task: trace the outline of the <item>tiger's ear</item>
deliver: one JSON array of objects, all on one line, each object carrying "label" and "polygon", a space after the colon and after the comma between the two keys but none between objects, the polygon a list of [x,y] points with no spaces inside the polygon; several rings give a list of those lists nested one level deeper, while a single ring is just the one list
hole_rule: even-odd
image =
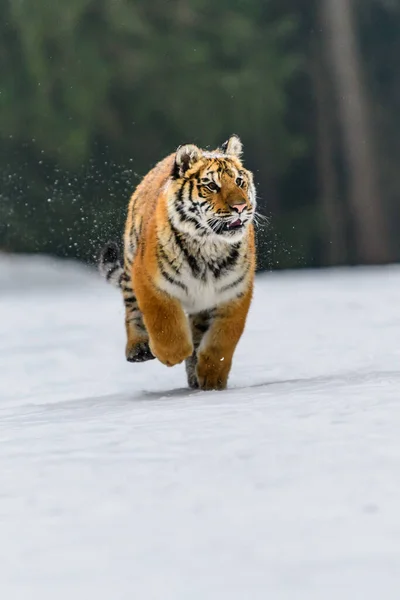
[{"label": "tiger's ear", "polygon": [[230,136],[230,137],[221,147],[223,152],[226,154],[235,156],[239,158],[241,157],[243,149],[242,143],[239,137],[235,134]]},{"label": "tiger's ear", "polygon": [[190,169],[200,158],[201,154],[201,150],[196,146],[192,144],[186,144],[178,147],[176,152],[175,159],[174,173],[176,177],[182,177],[188,169]]}]

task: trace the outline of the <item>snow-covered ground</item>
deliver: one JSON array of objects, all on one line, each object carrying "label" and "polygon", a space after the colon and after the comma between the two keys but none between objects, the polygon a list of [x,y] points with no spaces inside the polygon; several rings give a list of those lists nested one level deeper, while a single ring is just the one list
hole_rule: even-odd
[{"label": "snow-covered ground", "polygon": [[352,269],[327,272],[269,274],[259,277],[247,328],[237,351],[228,391],[213,393],[187,391],[183,366],[169,369],[155,362],[134,365],[125,362],[122,302],[118,292],[81,267],[42,259],[0,259],[0,597],[5,600],[363,600],[400,599],[400,268]]}]

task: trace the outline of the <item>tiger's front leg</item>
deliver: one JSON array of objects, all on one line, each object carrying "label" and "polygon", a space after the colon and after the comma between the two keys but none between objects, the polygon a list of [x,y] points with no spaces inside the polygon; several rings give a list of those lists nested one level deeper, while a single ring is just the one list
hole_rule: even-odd
[{"label": "tiger's front leg", "polygon": [[154,286],[141,269],[135,269],[134,280],[135,289],[144,324],[149,337],[149,347],[152,354],[166,366],[173,366],[182,362],[193,354],[192,336],[187,318],[179,302]]},{"label": "tiger's front leg", "polygon": [[197,354],[196,376],[199,388],[203,390],[221,390],[226,389],[234,352],[243,332],[251,300],[252,291],[250,287],[245,295],[238,299],[217,308],[211,325],[201,342]]}]

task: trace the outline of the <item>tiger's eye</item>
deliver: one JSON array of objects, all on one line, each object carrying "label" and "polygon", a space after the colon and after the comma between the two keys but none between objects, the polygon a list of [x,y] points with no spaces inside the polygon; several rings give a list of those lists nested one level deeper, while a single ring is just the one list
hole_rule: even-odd
[{"label": "tiger's eye", "polygon": [[244,183],[244,180],[240,177],[239,176],[236,180],[236,184],[238,187],[242,187]]},{"label": "tiger's eye", "polygon": [[211,182],[206,185],[206,187],[211,191],[218,191],[219,188],[218,185],[213,182]]}]

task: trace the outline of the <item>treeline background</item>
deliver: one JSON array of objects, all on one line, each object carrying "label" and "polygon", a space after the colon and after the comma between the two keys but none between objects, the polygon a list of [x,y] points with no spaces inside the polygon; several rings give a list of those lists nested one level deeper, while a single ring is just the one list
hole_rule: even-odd
[{"label": "treeline background", "polygon": [[244,141],[246,165],[254,171],[258,188],[260,213],[270,216],[270,224],[258,228],[260,268],[275,268],[352,264],[377,264],[400,260],[400,0],[67,0],[0,0],[0,250],[14,252],[41,252],[93,261],[105,240],[121,237],[128,199],[135,186],[152,165],[183,142],[193,142],[205,147],[216,147],[235,131]]}]

